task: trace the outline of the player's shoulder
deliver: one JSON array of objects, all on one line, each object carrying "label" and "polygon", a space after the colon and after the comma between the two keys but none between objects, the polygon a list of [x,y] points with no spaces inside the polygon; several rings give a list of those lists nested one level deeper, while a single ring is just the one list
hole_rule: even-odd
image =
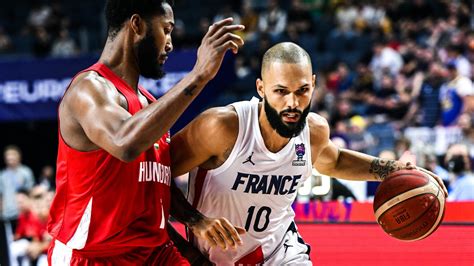
[{"label": "player's shoulder", "polygon": [[328,139],[329,137],[329,126],[328,122],[325,118],[318,114],[313,112],[308,113],[308,118],[307,120],[310,132],[311,139]]},{"label": "player's shoulder", "polygon": [[236,111],[234,107],[230,105],[226,106],[214,107],[207,110],[200,114],[197,120],[197,122],[206,128],[211,132],[219,131],[219,133],[232,132],[238,132],[239,126],[239,119]]},{"label": "player's shoulder", "polygon": [[325,118],[318,114],[313,112],[310,112],[308,115],[308,119],[307,119],[309,127],[310,127],[310,131],[320,132],[322,130],[327,130],[329,129],[329,125],[327,120]]},{"label": "player's shoulder", "polygon": [[85,71],[85,72],[78,74],[71,83],[66,94],[81,94],[88,93],[86,94],[109,96],[114,96],[118,94],[118,92],[112,82],[108,80],[94,71]]},{"label": "player's shoulder", "polygon": [[209,109],[205,111],[199,116],[199,120],[201,120],[201,123],[204,123],[210,126],[214,126],[228,128],[233,128],[238,127],[238,116],[236,111],[234,107],[230,105],[227,106],[215,107]]}]

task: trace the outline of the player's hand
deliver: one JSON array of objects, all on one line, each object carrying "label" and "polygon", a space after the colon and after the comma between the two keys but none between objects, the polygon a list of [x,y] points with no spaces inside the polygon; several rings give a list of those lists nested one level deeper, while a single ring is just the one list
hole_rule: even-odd
[{"label": "player's hand", "polygon": [[214,78],[218,71],[222,63],[226,51],[230,49],[235,53],[237,53],[239,49],[244,43],[243,39],[232,32],[244,30],[244,25],[232,25],[233,19],[231,18],[227,18],[217,22],[210,26],[208,31],[202,41],[197,53],[197,61],[193,70],[199,77],[208,81]]},{"label": "player's hand", "polygon": [[232,225],[227,219],[223,218],[217,218],[219,219],[205,217],[197,223],[190,227],[194,235],[203,239],[207,241],[212,248],[218,246],[226,251],[230,247],[235,249],[239,245],[243,244],[239,234],[242,234],[246,232],[245,229],[238,227]]},{"label": "player's hand", "polygon": [[449,197],[448,196],[448,192],[447,189],[444,184],[441,178],[435,174],[430,171],[420,167],[417,167],[417,171],[418,170],[433,177],[437,182],[440,188],[443,190],[445,198]]},{"label": "player's hand", "polygon": [[408,151],[404,152],[399,161],[402,165],[405,164],[404,168],[401,169],[404,169],[411,170],[415,169],[433,177],[437,182],[439,186],[443,191],[446,198],[448,195],[448,193],[446,188],[441,178],[435,174],[430,171],[423,168],[419,167],[416,166],[416,156],[412,153]]}]

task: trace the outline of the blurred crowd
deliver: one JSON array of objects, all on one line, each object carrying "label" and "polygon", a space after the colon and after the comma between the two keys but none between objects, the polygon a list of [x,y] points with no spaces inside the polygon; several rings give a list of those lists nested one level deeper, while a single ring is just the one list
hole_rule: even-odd
[{"label": "blurred crowd", "polygon": [[47,265],[46,252],[51,240],[46,231],[47,220],[51,201],[53,197],[55,189],[55,169],[49,165],[44,167],[38,179],[35,178],[31,169],[22,163],[22,155],[21,151],[17,146],[9,145],[4,150],[4,158],[5,168],[0,171],[0,250],[3,252],[7,251],[8,242],[10,246],[10,265]]},{"label": "blurred crowd", "polygon": [[[397,0],[393,1],[311,0],[297,0],[183,1],[175,0],[175,25],[173,43],[175,50],[196,48],[205,32],[214,21],[230,16],[247,27],[242,35],[246,43],[235,59],[235,72],[237,79],[215,102],[215,106],[249,98],[255,95],[255,81],[260,75],[260,64],[263,53],[276,42],[291,41],[305,48],[312,58],[313,68],[317,76],[317,90],[313,98],[312,109],[327,118],[331,126],[332,140],[339,146],[390,159],[398,159],[406,150],[417,154],[417,164],[430,170],[442,177],[450,191],[450,200],[474,200],[474,176],[472,171],[474,154],[474,89],[472,81],[474,74],[474,19],[471,1],[465,0]],[[70,57],[101,50],[106,33],[102,1],[20,1],[6,3],[0,11],[0,59],[25,56],[44,57]],[[54,189],[54,166],[45,166],[37,179],[26,165],[21,164],[21,152],[18,147],[8,146],[4,151],[5,167],[0,173],[0,206],[2,221],[0,232],[9,232],[0,239],[10,238],[12,255],[16,263],[42,264],[49,239],[45,233],[47,214]],[[370,200],[378,184],[367,182],[347,182],[331,179],[332,189],[323,199],[351,198],[361,201]]]}]

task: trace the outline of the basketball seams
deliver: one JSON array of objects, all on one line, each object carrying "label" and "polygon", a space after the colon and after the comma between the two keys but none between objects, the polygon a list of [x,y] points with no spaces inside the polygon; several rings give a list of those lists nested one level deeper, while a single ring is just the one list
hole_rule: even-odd
[{"label": "basketball seams", "polygon": [[[378,222],[379,217],[389,209],[399,203],[416,196],[423,194],[431,193],[428,189],[433,187],[433,186],[439,190],[439,187],[434,184],[435,183],[430,182],[429,183],[421,187],[415,188],[407,191],[386,201],[377,208],[375,214],[376,219]],[[422,191],[428,191],[425,193],[421,193],[419,192],[424,192]]]},{"label": "basketball seams", "polygon": [[[383,181],[386,183],[395,178],[397,178],[405,176],[412,177],[414,173],[410,173],[398,171],[399,172],[396,172],[388,178]],[[431,183],[430,176],[429,178],[426,174],[419,172],[417,172],[416,177],[423,177],[423,178],[426,182],[423,186],[423,187],[429,185],[430,181]],[[398,191],[397,192],[398,196],[402,194],[410,191],[417,188],[407,188],[409,189]],[[395,196],[391,198],[386,200],[379,204],[379,206],[375,209],[377,210],[386,203],[397,196]],[[379,193],[379,190],[381,186],[380,185],[375,194]],[[377,203],[375,200],[373,204]]]},{"label": "basketball seams", "polygon": [[[405,228],[411,225],[416,222],[419,218],[424,216],[428,211],[430,211],[433,206],[436,202],[437,201],[432,201],[428,207],[419,215],[414,218],[412,222],[401,227],[390,231],[386,231],[387,233],[391,233],[396,232]],[[419,195],[431,194],[433,193],[426,193],[425,194],[421,194]]]},{"label": "basketball seams", "polygon": [[[389,200],[382,204],[380,206],[375,212],[376,220],[379,221],[379,218],[390,209],[403,202],[414,197],[422,195],[431,194],[435,196],[439,203],[439,208],[436,220],[430,227],[428,231],[419,237],[415,239],[401,239],[397,237],[397,239],[408,242],[420,240],[428,236],[434,232],[439,226],[444,216],[445,206],[445,199],[442,190],[435,180],[427,175],[428,180],[427,184],[421,187],[415,188],[403,193],[393,197]],[[399,231],[411,225],[425,215],[428,211],[432,211],[435,201],[433,200],[429,206],[422,214],[417,216],[411,223],[404,226],[391,231],[387,231],[388,234]],[[427,193],[423,193],[424,190]],[[432,192],[436,191],[436,193]]]},{"label": "basketball seams", "polygon": [[437,198],[440,203],[439,211],[438,216],[436,221],[432,226],[429,231],[417,239],[411,240],[408,241],[413,241],[420,240],[428,236],[438,228],[441,223],[442,219],[444,215],[445,202],[444,201],[444,195],[442,189],[438,187],[439,188]]}]

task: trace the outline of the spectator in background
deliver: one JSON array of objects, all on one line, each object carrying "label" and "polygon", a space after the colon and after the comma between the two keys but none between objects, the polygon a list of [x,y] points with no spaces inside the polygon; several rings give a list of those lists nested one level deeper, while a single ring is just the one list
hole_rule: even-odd
[{"label": "spectator in background", "polygon": [[450,183],[448,200],[453,201],[459,201],[474,200],[474,175],[471,171],[471,164],[468,151],[466,145],[460,144],[455,144],[448,148],[446,155],[445,161],[449,171],[452,175],[452,180]]},{"label": "spectator in background", "polygon": [[351,150],[355,150],[360,152],[367,153],[367,148],[371,147],[371,146],[375,145],[375,141],[371,133],[365,130],[367,126],[367,121],[361,116],[357,115],[350,118],[349,121],[350,127],[347,136],[349,140]]},{"label": "spectator in background", "polygon": [[285,10],[281,9],[279,5],[278,0],[269,0],[269,4],[268,9],[260,14],[258,27],[261,33],[269,33],[271,37],[275,39],[279,37],[285,30],[287,23],[287,13]]},{"label": "spectator in background", "polygon": [[360,16],[358,7],[352,4],[352,1],[348,0],[342,0],[344,1],[340,1],[340,3],[335,12],[335,15],[338,27],[338,31],[343,32],[352,32],[354,27],[355,22],[359,17]]},{"label": "spectator in background", "polygon": [[336,72],[338,76],[338,82],[337,91],[338,93],[342,93],[346,91],[353,86],[353,85],[355,78],[355,74],[351,72],[347,64],[343,63],[338,63]]},{"label": "spectator in background", "polygon": [[0,54],[6,53],[9,52],[12,48],[12,44],[10,36],[7,34],[2,26],[0,26]]},{"label": "spectator in background", "polygon": [[44,186],[47,190],[51,190],[54,191],[56,186],[55,183],[55,170],[51,165],[47,165],[42,168],[41,174],[38,180],[38,184]]},{"label": "spectator in background", "polygon": [[52,47],[52,38],[50,34],[48,33],[44,27],[39,27],[34,30],[33,50],[33,54],[37,57],[45,57],[49,55]]},{"label": "spectator in background", "polygon": [[13,266],[14,266],[17,261],[21,266],[23,261],[27,264],[40,265],[47,265],[46,252],[51,239],[46,231],[47,220],[50,203],[47,198],[47,191],[45,187],[41,186],[36,186],[32,189],[28,198],[24,199],[26,203],[24,204],[25,208],[19,217],[17,229],[15,233],[14,241],[11,245],[12,254],[14,259]]},{"label": "spectator in background", "polygon": [[293,25],[299,34],[310,34],[313,30],[313,25],[311,15],[309,11],[302,2],[302,0],[291,0],[291,6],[288,12],[288,26]]},{"label": "spectator in background", "polygon": [[8,258],[8,252],[2,252],[4,251],[8,251],[7,244],[13,233],[15,231],[19,212],[16,196],[17,191],[22,190],[30,191],[34,184],[34,179],[33,174],[30,168],[21,164],[21,151],[17,146],[9,145],[4,150],[4,158],[6,166],[7,167],[0,172],[0,205],[1,209],[0,236],[0,250],[2,250],[0,257],[0,263],[7,264]]},{"label": "spectator in background", "polygon": [[448,74],[449,81],[442,85],[440,92],[440,99],[442,110],[441,121],[443,126],[450,126],[456,123],[458,118],[465,110],[468,106],[472,106],[469,101],[472,101],[474,94],[474,90],[472,82],[470,79],[462,75],[457,71],[457,67],[455,63],[452,62],[447,64]]},{"label": "spectator in background", "polygon": [[[22,226],[26,217],[29,217],[31,210],[31,202],[29,196],[29,192],[25,190],[19,190],[16,195],[19,212],[18,221],[18,225],[14,235],[13,242],[9,244],[11,252],[12,257],[11,264],[15,265],[23,263],[23,259],[26,255],[26,250],[29,242],[30,241],[26,239],[22,239],[18,232],[28,231],[29,234],[32,230],[26,230],[20,229]],[[30,264],[25,257],[25,264]]]},{"label": "spectator in background", "polygon": [[381,114],[386,115],[394,119],[400,119],[404,116],[407,109],[406,102],[402,101],[398,92],[395,86],[395,81],[393,77],[388,74],[382,76],[381,82],[380,89],[376,91],[373,95],[368,96],[366,100],[370,106],[367,114],[374,114],[372,115]]},{"label": "spectator in background", "polygon": [[422,156],[419,161],[423,161],[419,163],[420,166],[434,173],[440,177],[443,181],[446,187],[449,187],[450,178],[449,173],[446,169],[439,164],[435,154],[431,152],[423,152]]},{"label": "spectator in background", "polygon": [[255,40],[257,36],[256,37],[256,33],[258,28],[258,23],[259,17],[253,8],[249,1],[245,1],[242,6],[241,13],[241,24],[245,26],[243,33],[244,40]]},{"label": "spectator in background", "polygon": [[462,49],[463,48],[458,45],[449,45],[446,50],[447,54],[447,61],[453,63],[456,67],[456,69],[459,74],[459,75],[471,78],[472,73],[471,70],[471,65],[469,61],[467,59],[462,53]]},{"label": "spectator in background", "polygon": [[392,76],[396,76],[400,71],[403,65],[403,60],[399,52],[388,46],[385,41],[379,41],[374,44],[373,50],[374,54],[370,63],[370,68],[373,73],[375,81],[375,86],[380,87],[383,75],[388,74]]},{"label": "spectator in background", "polygon": [[21,163],[21,151],[17,146],[11,145],[5,148],[4,153],[6,168],[0,172],[0,195],[2,196],[3,210],[2,215],[4,219],[15,219],[18,215],[18,207],[16,203],[15,194],[18,190],[25,190],[29,191],[34,185],[34,179],[33,174],[30,168],[22,164]]},{"label": "spectator in background", "polygon": [[366,64],[362,63],[358,63],[356,68],[356,72],[352,86],[349,87],[347,91],[342,93],[347,95],[351,102],[352,108],[357,114],[361,115],[365,115],[367,110],[368,106],[365,100],[373,94],[374,94],[374,79],[372,73]]},{"label": "spectator in background", "polygon": [[53,13],[51,6],[43,4],[32,2],[33,4],[27,19],[28,25],[29,26],[33,28],[45,27],[49,26]]},{"label": "spectator in background", "polygon": [[429,72],[420,86],[414,86],[412,96],[413,94],[413,101],[409,108],[408,112],[404,119],[404,124],[407,125],[411,124],[417,126],[434,128],[440,120],[441,106],[439,101],[440,89],[442,85],[445,81],[446,71],[440,63],[435,62],[430,65]]},{"label": "spectator in background", "polygon": [[226,3],[214,17],[213,19],[213,23],[215,23],[226,18],[231,17],[233,18],[233,23],[236,24],[241,24],[241,20],[240,15],[232,10],[232,8],[231,4]]},{"label": "spectator in background", "polygon": [[67,28],[63,28],[60,32],[58,38],[53,42],[52,47],[51,55],[54,57],[69,57],[77,55],[79,52],[79,50],[73,38],[71,38],[69,34],[69,30]]},{"label": "spectator in background", "polygon": [[459,117],[457,125],[461,129],[462,133],[462,143],[466,145],[468,149],[470,157],[474,159],[474,113],[464,113]]}]

